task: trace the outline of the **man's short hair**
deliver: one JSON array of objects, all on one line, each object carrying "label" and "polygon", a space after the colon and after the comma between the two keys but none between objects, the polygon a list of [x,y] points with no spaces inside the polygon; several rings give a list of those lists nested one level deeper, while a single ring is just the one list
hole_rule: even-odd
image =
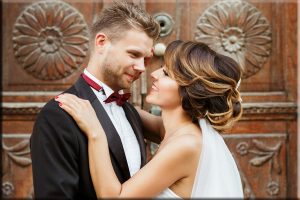
[{"label": "man's short hair", "polygon": [[92,42],[98,32],[102,32],[106,34],[111,41],[121,38],[124,34],[124,32],[133,29],[139,30],[145,32],[148,36],[154,40],[157,39],[160,31],[160,27],[158,23],[154,19],[151,15],[150,15],[144,10],[135,4],[123,1],[115,1],[112,6],[105,8],[96,19],[93,23],[91,27],[91,36]]}]

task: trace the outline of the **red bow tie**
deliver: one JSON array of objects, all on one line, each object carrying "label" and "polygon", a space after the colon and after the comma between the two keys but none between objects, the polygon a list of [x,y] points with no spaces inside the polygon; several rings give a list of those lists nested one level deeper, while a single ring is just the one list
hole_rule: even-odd
[{"label": "red bow tie", "polygon": [[[114,101],[116,101],[117,105],[121,106],[129,99],[131,95],[130,93],[120,94],[118,92],[114,92],[103,102],[108,103],[110,103]],[[86,75],[83,73],[82,72],[82,76],[84,80],[85,80],[87,84],[96,90],[99,91],[103,88],[102,87]]]},{"label": "red bow tie", "polygon": [[130,93],[120,94],[117,92],[112,93],[104,102],[107,103],[109,103],[115,101],[116,101],[116,104],[120,106],[121,106],[129,99],[131,95]]}]

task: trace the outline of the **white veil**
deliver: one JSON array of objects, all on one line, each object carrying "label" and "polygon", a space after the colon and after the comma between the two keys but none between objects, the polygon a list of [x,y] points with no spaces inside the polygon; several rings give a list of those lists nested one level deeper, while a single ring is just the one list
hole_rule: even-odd
[{"label": "white veil", "polygon": [[240,176],[235,162],[230,152],[221,135],[204,119],[200,119],[199,122],[202,132],[202,150],[194,183],[191,198],[205,198],[209,197],[222,198],[243,198],[243,190]]}]

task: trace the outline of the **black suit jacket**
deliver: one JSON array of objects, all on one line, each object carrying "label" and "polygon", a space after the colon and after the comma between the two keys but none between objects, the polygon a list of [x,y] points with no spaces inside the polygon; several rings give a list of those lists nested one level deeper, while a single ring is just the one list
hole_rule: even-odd
[{"label": "black suit jacket", "polygon": [[[43,108],[38,115],[34,127],[30,140],[32,162],[34,193],[36,198],[66,198],[77,199],[96,198],[96,194],[92,182],[89,169],[88,157],[87,138],[81,131],[72,117],[60,108],[57,102],[52,99]],[[112,164],[116,174],[121,183],[129,179],[130,175],[123,147],[119,136],[108,115],[94,93],[81,76],[77,82],[65,92],[73,94],[81,98],[89,100],[96,112],[98,118],[104,129],[107,136]],[[146,162],[146,156],[145,145],[142,133],[142,125],[141,120],[137,112],[133,106],[126,102],[123,106],[126,116],[132,127],[136,135],[141,151],[141,168]]]}]

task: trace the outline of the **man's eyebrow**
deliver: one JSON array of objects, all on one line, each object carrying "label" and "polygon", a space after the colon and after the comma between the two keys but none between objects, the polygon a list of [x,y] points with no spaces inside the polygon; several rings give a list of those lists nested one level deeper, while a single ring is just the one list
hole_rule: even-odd
[{"label": "man's eyebrow", "polygon": [[131,48],[133,49],[127,49],[127,52],[134,54],[136,54],[138,56],[142,57],[142,56],[146,58],[150,58],[153,57],[153,52],[151,51],[145,51],[145,52],[142,50]]},{"label": "man's eyebrow", "polygon": [[143,54],[141,51],[132,49],[129,49],[128,52],[131,53],[135,54],[139,56],[142,56]]}]

